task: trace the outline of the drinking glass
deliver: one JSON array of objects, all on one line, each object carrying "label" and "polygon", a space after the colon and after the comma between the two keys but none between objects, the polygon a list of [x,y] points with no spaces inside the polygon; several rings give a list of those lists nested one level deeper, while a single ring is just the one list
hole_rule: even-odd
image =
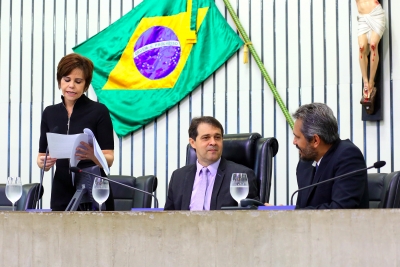
[{"label": "drinking glass", "polygon": [[22,194],[22,189],[21,178],[19,177],[8,177],[7,180],[5,194],[6,192],[6,197],[11,201],[12,205],[12,209],[14,212],[15,208],[15,202],[19,200],[21,198]]},{"label": "drinking glass", "polygon": [[240,202],[241,200],[246,198],[249,192],[249,187],[247,175],[246,173],[233,173],[232,175],[230,187],[230,193],[233,199],[234,198],[238,203],[239,208],[240,206]]},{"label": "drinking glass", "polygon": [[94,197],[95,201],[99,204],[99,211],[101,211],[101,207],[104,202],[106,201],[109,196],[110,189],[109,188],[109,183],[107,180],[96,177],[95,176],[92,191],[93,199]]}]

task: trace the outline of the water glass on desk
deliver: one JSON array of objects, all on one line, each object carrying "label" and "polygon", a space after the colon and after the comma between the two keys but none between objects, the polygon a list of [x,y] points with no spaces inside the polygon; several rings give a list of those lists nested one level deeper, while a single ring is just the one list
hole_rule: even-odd
[{"label": "water glass on desk", "polygon": [[240,201],[248,196],[249,191],[249,187],[247,175],[246,173],[233,173],[232,175],[230,187],[230,193],[233,199],[234,198],[238,203],[239,208],[240,206]]},{"label": "water glass on desk", "polygon": [[94,197],[95,201],[99,204],[99,211],[101,211],[101,207],[104,202],[106,201],[109,196],[110,190],[109,186],[109,182],[107,180],[99,178],[100,177],[95,177],[94,180],[92,191],[93,199]]},{"label": "water glass on desk", "polygon": [[8,177],[7,180],[5,194],[6,192],[6,197],[11,201],[12,205],[12,209],[14,212],[15,208],[15,202],[19,200],[21,198],[22,194],[22,187],[21,178],[19,177]]}]

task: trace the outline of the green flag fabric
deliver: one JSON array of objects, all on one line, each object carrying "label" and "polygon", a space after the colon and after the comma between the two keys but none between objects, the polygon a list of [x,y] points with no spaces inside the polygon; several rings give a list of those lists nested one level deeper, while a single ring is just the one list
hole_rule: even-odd
[{"label": "green flag fabric", "polygon": [[92,82],[93,87],[100,102],[105,104],[110,111],[114,129],[118,136],[124,136],[140,128],[153,120],[175,105],[198,86],[214,72],[242,46],[243,42],[227,23],[220,13],[213,0],[144,0],[142,3],[105,29],[72,49],[76,52],[91,59],[95,66]]}]

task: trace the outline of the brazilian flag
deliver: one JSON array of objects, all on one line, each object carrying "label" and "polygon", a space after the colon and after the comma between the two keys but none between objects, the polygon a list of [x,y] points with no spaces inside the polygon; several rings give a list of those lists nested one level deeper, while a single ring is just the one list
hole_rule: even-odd
[{"label": "brazilian flag", "polygon": [[213,0],[144,0],[142,3],[108,27],[72,49],[76,52],[91,59],[95,66],[92,85],[100,102],[105,104],[109,109],[113,123],[114,129],[118,136],[124,136],[150,122],[172,107],[190,93],[214,72],[242,46],[243,42],[227,23],[220,13]]}]

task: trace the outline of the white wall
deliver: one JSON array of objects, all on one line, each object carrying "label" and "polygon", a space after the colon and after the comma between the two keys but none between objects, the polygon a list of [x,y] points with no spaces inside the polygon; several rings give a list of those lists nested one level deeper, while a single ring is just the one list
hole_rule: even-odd
[{"label": "white wall", "polygon": [[[399,152],[394,149],[400,140],[396,133],[399,128],[400,108],[394,100],[400,98],[400,93],[396,89],[400,84],[400,17],[396,17],[393,10],[400,10],[400,1],[384,0],[382,4],[387,13],[389,24],[382,39],[383,53],[381,57],[384,74],[384,120],[379,122],[361,122],[361,77],[358,61],[357,28],[355,0],[230,0],[240,18],[289,112],[293,113],[299,105],[314,101],[327,103],[338,116],[341,139],[350,138],[363,151],[368,166],[378,160],[385,160],[388,164],[380,171],[385,172],[400,170]],[[39,181],[40,172],[36,164],[41,113],[45,106],[60,102],[60,96],[55,79],[56,66],[61,57],[71,52],[73,46],[82,42],[115,21],[142,1],[136,0],[107,0],[88,1],[46,0],[0,0],[0,146],[2,167],[0,171],[0,183],[5,183],[6,177],[12,175],[20,175],[25,183]],[[192,117],[211,114],[221,121],[227,133],[258,132],[266,137],[275,136],[279,142],[279,151],[276,157],[273,173],[274,177],[270,203],[286,204],[291,194],[297,188],[295,169],[298,159],[298,152],[292,144],[292,132],[253,59],[246,65],[242,64],[242,50],[190,95],[154,122],[122,139],[115,138],[115,161],[110,173],[135,175],[156,174],[159,180],[157,195],[162,206],[165,201],[167,184],[172,171],[184,165],[186,145],[188,141],[187,130]],[[51,170],[44,177],[45,192],[43,207],[49,207],[52,174]],[[222,0],[216,0],[217,5],[230,24],[234,27]],[[87,96],[97,99],[91,88]]]}]

